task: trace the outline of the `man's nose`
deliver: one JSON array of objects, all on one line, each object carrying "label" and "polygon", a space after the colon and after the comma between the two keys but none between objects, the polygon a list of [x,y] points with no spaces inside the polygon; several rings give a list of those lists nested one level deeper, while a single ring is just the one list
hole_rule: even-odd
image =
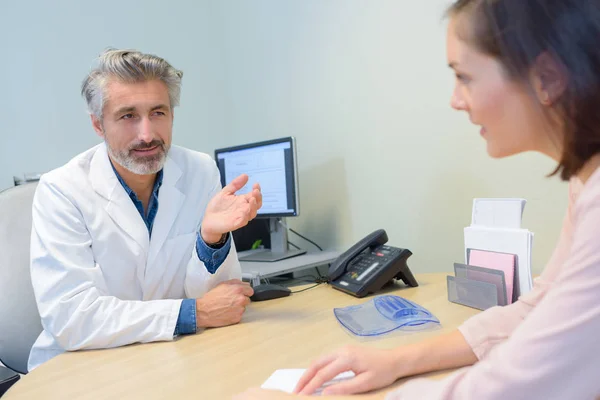
[{"label": "man's nose", "polygon": [[146,143],[150,143],[153,139],[152,128],[149,118],[142,118],[140,122],[138,135],[138,139]]}]

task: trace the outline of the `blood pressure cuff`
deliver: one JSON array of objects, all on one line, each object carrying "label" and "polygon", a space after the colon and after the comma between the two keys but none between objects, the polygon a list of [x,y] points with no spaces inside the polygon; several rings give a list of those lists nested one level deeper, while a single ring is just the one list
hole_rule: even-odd
[{"label": "blood pressure cuff", "polygon": [[351,333],[358,336],[377,336],[396,331],[418,331],[434,329],[440,327],[440,322],[433,314],[423,307],[411,301],[395,295],[383,295],[374,298],[362,304],[339,308],[334,308],[334,314],[341,325]]}]

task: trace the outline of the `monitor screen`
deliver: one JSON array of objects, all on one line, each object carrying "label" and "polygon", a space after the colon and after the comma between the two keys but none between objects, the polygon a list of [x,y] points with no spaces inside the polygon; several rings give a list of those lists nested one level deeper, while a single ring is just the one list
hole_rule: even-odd
[{"label": "monitor screen", "polygon": [[244,173],[249,176],[249,182],[237,194],[243,194],[249,192],[256,181],[260,184],[263,197],[263,205],[258,211],[257,218],[297,216],[299,212],[296,164],[295,139],[291,137],[278,139],[215,150],[215,159],[220,172],[222,185],[226,185],[237,176]]}]

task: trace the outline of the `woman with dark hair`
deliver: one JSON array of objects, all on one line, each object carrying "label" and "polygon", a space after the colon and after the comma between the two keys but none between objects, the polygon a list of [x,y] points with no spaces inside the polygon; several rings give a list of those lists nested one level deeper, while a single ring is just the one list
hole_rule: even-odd
[{"label": "woman with dark hair", "polygon": [[[542,274],[536,281],[533,290],[511,305],[491,308],[468,320],[454,332],[413,345],[384,350],[356,347],[345,348],[314,361],[297,386],[296,393],[309,394],[341,372],[351,370],[356,375],[353,379],[327,388],[324,394],[347,394],[364,392],[387,386],[399,378],[442,369],[463,367],[442,380],[414,379],[388,395],[386,399],[600,399],[600,44],[600,0],[458,0],[450,7],[447,40],[448,63],[457,76],[451,103],[454,109],[467,112],[472,123],[479,126],[491,157],[504,157],[528,151],[537,151],[557,161],[555,173],[569,182],[569,204],[558,244]],[[248,391],[241,399],[285,399],[290,395],[263,391]],[[383,393],[371,398],[384,398]]]}]

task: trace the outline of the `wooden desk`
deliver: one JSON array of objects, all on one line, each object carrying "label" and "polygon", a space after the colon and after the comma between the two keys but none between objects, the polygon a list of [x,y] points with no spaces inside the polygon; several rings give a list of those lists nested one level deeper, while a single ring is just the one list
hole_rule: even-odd
[{"label": "wooden desk", "polygon": [[347,344],[359,344],[381,348],[418,341],[426,337],[450,331],[479,311],[448,302],[445,274],[418,274],[419,288],[408,288],[401,285],[389,292],[417,302],[427,308],[439,318],[443,326],[442,330],[413,334],[393,334],[383,339],[364,341],[351,336],[340,327],[331,309],[367,301],[355,298],[324,285],[280,299],[250,304],[240,325],[207,330],[199,334],[181,337],[177,341],[134,345],[114,349],[71,352],[56,357],[25,376],[5,394],[2,400],[27,399],[161,399],[169,398],[228,399],[250,387],[260,386],[277,368],[304,368],[315,358],[325,351]]}]

